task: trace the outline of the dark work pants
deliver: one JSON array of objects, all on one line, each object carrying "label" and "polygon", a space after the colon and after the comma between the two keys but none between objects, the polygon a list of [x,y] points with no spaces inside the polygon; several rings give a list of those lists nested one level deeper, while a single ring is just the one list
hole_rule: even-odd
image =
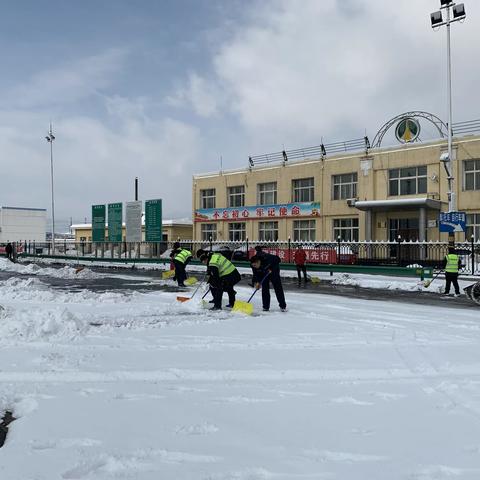
[{"label": "dark work pants", "polygon": [[450,291],[451,286],[452,282],[454,287],[456,294],[460,294],[460,291],[458,281],[458,273],[445,272],[446,285],[445,288],[445,292],[447,295]]},{"label": "dark work pants", "polygon": [[180,262],[176,260],[174,260],[175,272],[175,276],[179,286],[184,284],[184,282],[186,278],[185,264]]},{"label": "dark work pants", "polygon": [[235,297],[236,293],[233,287],[242,279],[238,271],[234,270],[233,272],[226,276],[221,278],[221,284],[218,288],[212,287],[212,293],[214,297],[214,306],[217,308],[221,308],[222,304],[222,299],[224,291],[228,294],[229,304],[231,306],[233,306],[235,302]]},{"label": "dark work pants", "polygon": [[306,284],[307,280],[307,275],[306,270],[306,266],[305,264],[303,265],[296,265],[297,272],[298,278],[298,282],[301,283],[301,272],[303,272],[304,280]]},{"label": "dark work pants", "polygon": [[286,308],[286,303],[283,289],[279,272],[273,272],[268,276],[267,276],[263,282],[262,289],[262,298],[263,308],[267,311],[270,307],[270,298],[271,300],[270,291],[270,282],[274,289],[277,300],[280,308]]}]

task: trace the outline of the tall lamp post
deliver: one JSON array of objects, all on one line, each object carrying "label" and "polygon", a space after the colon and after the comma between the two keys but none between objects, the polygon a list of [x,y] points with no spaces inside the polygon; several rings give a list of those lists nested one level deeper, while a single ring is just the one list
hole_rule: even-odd
[{"label": "tall lamp post", "polygon": [[[447,67],[448,111],[448,150],[447,155],[443,154],[440,159],[444,164],[445,169],[447,173],[448,185],[448,206],[449,212],[453,212],[457,210],[456,201],[456,197],[453,184],[454,178],[452,164],[452,93],[451,54],[450,25],[454,22],[464,20],[466,17],[465,8],[463,3],[457,5],[451,0],[440,0],[441,5],[440,10],[431,14],[431,25],[434,30],[438,29],[442,26],[447,26]],[[442,10],[446,14],[444,20]]]},{"label": "tall lamp post", "polygon": [[45,138],[50,145],[51,175],[51,192],[52,214],[52,254],[55,254],[55,217],[54,194],[54,180],[53,157],[53,143],[55,139],[52,129],[52,124],[50,124],[49,132]]}]

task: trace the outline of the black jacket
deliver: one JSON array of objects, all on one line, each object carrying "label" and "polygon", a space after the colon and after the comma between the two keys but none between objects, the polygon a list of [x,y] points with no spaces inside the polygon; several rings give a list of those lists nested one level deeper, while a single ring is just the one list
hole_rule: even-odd
[{"label": "black jacket", "polygon": [[253,269],[253,279],[254,283],[261,282],[269,271],[271,271],[271,275],[280,275],[280,256],[270,254],[262,252],[257,255],[261,262],[260,269]]}]

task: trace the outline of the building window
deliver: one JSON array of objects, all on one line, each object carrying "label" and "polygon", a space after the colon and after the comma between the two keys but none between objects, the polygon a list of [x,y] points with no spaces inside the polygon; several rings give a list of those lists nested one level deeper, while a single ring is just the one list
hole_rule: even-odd
[{"label": "building window", "polygon": [[215,202],[216,193],[215,189],[203,189],[205,190],[200,190],[200,200],[201,208],[204,209],[214,208],[216,207]]},{"label": "building window", "polygon": [[473,234],[475,241],[480,241],[480,213],[476,213],[472,214],[467,214],[467,223],[466,236],[467,240],[470,240]]},{"label": "building window", "polygon": [[339,236],[342,241],[359,241],[359,222],[358,218],[344,218],[340,219],[333,219],[333,236],[335,240],[338,240]]},{"label": "building window", "polygon": [[206,242],[211,241],[209,240],[216,241],[217,239],[217,225],[213,223],[213,224],[208,223],[204,223],[202,224],[201,225],[201,235],[202,241]]},{"label": "building window", "polygon": [[314,178],[305,178],[303,179],[298,179],[292,180],[292,202],[314,202]]},{"label": "building window", "polygon": [[480,160],[468,160],[464,161],[464,190],[480,190]]},{"label": "building window", "polygon": [[228,187],[227,190],[228,203],[228,207],[243,207],[245,204],[245,186],[234,186],[232,187]]},{"label": "building window", "polygon": [[419,194],[427,192],[427,166],[420,166],[418,167],[411,167],[389,170],[389,195],[391,196]]},{"label": "building window", "polygon": [[269,222],[259,222],[259,241],[278,241],[278,221],[271,221]]},{"label": "building window", "polygon": [[229,240],[232,241],[245,241],[246,237],[246,225],[243,221],[243,223],[230,223],[229,226]]},{"label": "building window", "polygon": [[257,194],[258,205],[271,205],[277,203],[277,182],[270,182],[268,183],[264,183],[258,184],[257,188],[258,196]]},{"label": "building window", "polygon": [[316,220],[295,220],[293,223],[293,241],[315,241],[316,231]]},{"label": "building window", "polygon": [[333,175],[333,200],[337,200],[355,198],[357,195],[357,186],[358,176],[356,172],[353,173],[337,175]]}]

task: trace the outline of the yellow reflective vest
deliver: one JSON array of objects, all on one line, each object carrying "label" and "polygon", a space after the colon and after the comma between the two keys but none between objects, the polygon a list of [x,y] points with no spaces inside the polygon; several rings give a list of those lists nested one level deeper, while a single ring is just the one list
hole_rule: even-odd
[{"label": "yellow reflective vest", "polygon": [[223,277],[231,273],[235,270],[235,266],[228,259],[222,255],[218,253],[214,253],[211,257],[209,263],[208,262],[209,267],[216,267],[218,270],[219,277]]},{"label": "yellow reflective vest", "polygon": [[192,253],[188,250],[186,249],[182,249],[174,258],[174,260],[184,264],[191,256],[192,258]]},{"label": "yellow reflective vest", "polygon": [[455,254],[449,254],[445,256],[446,260],[446,266],[445,271],[448,273],[458,273],[458,270],[459,256]]}]

